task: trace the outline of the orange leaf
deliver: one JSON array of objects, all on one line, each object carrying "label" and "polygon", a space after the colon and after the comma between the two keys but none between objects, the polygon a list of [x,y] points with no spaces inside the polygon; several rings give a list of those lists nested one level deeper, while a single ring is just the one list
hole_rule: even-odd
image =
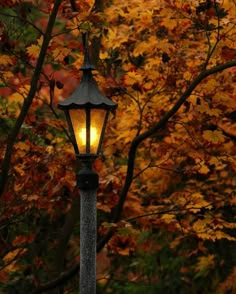
[{"label": "orange leaf", "polygon": [[203,164],[205,165],[200,165],[202,166],[198,169],[198,173],[202,174],[206,174],[205,175],[209,173],[210,170],[207,165]]},{"label": "orange leaf", "polygon": [[56,48],[52,53],[54,60],[59,61],[63,61],[66,56],[70,53],[71,53],[71,50],[67,48],[63,47],[59,47],[61,48]]}]

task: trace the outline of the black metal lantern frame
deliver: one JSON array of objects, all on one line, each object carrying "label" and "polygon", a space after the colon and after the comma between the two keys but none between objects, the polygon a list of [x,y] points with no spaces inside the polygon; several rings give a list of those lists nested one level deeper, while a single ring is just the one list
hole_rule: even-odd
[{"label": "black metal lantern frame", "polygon": [[80,158],[93,158],[97,157],[100,151],[109,114],[111,110],[117,107],[118,105],[103,95],[98,88],[97,84],[93,77],[92,72],[94,68],[90,61],[88,50],[88,35],[83,33],[83,40],[85,52],[83,65],[80,70],[83,71],[83,76],[79,85],[71,96],[57,105],[60,109],[64,110],[68,124],[70,133],[76,156]]}]

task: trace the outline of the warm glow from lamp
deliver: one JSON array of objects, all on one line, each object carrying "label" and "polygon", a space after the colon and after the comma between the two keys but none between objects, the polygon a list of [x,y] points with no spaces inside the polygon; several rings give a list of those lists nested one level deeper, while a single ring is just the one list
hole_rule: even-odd
[{"label": "warm glow from lamp", "polygon": [[[98,133],[96,128],[95,127],[91,127],[90,130],[90,144],[91,146],[95,144],[96,144],[97,140],[99,139],[98,137]],[[86,144],[86,128],[82,128],[79,133],[79,137],[83,146],[84,145]]]}]

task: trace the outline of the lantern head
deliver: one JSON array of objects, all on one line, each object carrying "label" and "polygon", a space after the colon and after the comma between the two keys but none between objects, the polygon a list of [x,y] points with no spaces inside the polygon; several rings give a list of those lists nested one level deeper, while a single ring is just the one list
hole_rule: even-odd
[{"label": "lantern head", "polygon": [[59,109],[62,109],[65,113],[69,129],[72,142],[75,150],[76,156],[81,157],[95,157],[99,154],[105,131],[106,125],[110,111],[118,106],[118,105],[103,95],[98,88],[97,84],[93,77],[92,72],[94,69],[90,62],[88,51],[88,38],[87,34],[83,34],[83,39],[85,52],[83,65],[81,69],[83,73],[81,81],[79,85],[69,98],[58,104]]}]

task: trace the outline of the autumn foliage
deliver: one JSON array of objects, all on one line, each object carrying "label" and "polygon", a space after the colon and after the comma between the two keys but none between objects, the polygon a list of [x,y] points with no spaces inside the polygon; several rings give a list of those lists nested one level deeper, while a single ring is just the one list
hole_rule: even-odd
[{"label": "autumn foliage", "polygon": [[101,156],[95,161],[94,168],[98,171],[100,179],[97,202],[98,217],[97,274],[98,293],[212,293],[227,294],[236,292],[236,233],[236,194],[236,86],[236,3],[232,0],[217,1],[153,0],[101,0],[65,1],[8,0],[0,2],[0,192],[0,256],[0,293],[44,293],[57,290],[51,293],[78,293],[79,247],[79,192],[76,188],[75,176],[76,162],[63,114],[57,108],[57,103],[68,97],[79,83],[81,74],[79,70],[83,60],[82,32],[89,32],[90,52],[97,69],[94,74],[100,88],[106,96],[118,103],[118,108],[113,114],[108,126]]}]

